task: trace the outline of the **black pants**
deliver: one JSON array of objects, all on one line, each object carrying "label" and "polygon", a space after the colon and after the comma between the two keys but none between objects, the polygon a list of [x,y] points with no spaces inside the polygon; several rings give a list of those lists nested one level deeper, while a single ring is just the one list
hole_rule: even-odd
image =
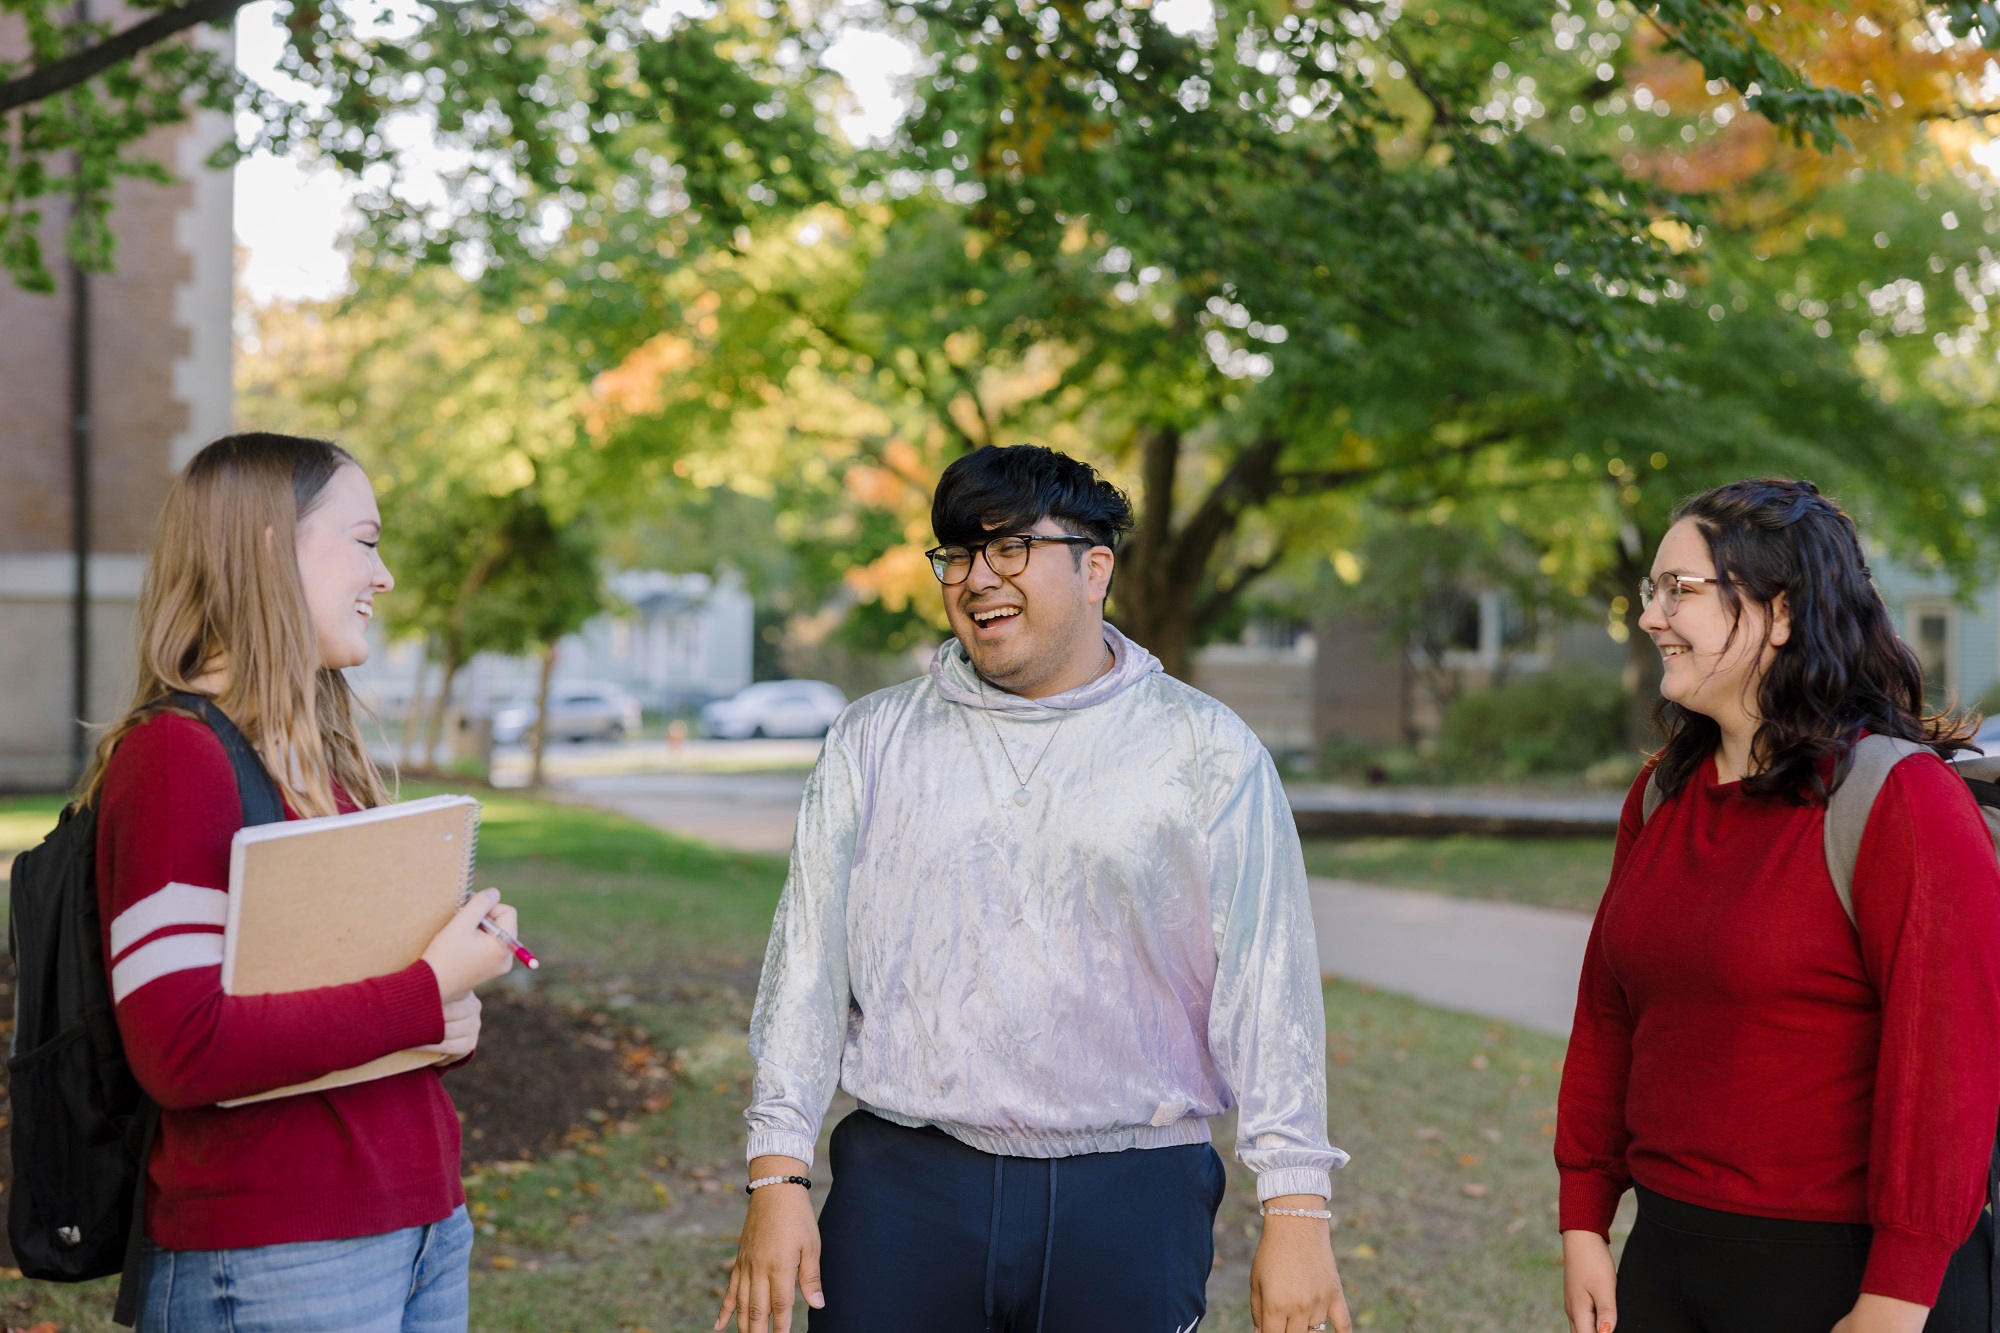
[{"label": "black pants", "polygon": [[[1855,1305],[1871,1244],[1870,1226],[1761,1218],[1697,1207],[1640,1188],[1638,1218],[1618,1268],[1618,1333],[1827,1333]],[[1991,1216],[1982,1215],[1977,1234],[1954,1256],[1925,1333],[1988,1333]]]},{"label": "black pants", "polygon": [[1188,1333],[1204,1315],[1206,1282],[1213,1263],[1213,1220],[1226,1183],[1222,1163],[1208,1144],[1041,1159],[996,1156],[975,1150],[934,1129],[906,1129],[864,1111],[844,1118],[830,1140],[834,1182],[820,1218],[825,1309],[809,1312],[809,1333]]}]

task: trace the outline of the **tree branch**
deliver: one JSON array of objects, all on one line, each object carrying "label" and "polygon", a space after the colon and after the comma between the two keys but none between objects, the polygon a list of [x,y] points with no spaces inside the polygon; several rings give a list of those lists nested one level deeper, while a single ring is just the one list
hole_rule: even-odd
[{"label": "tree branch", "polygon": [[218,24],[230,18],[250,0],[192,0],[184,5],[158,13],[94,46],[0,84],[0,113],[39,101],[82,83],[109,68],[193,26],[204,23]]}]

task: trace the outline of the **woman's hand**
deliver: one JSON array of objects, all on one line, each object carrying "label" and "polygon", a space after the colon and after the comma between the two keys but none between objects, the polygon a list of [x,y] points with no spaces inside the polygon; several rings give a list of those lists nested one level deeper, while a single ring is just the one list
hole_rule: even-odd
[{"label": "woman's hand", "polygon": [[1569,1230],[1562,1233],[1565,1309],[1572,1333],[1611,1333],[1616,1327],[1616,1272],[1608,1242],[1597,1233],[1585,1230]]},{"label": "woman's hand", "polygon": [[474,895],[431,940],[421,956],[437,978],[441,998],[446,1004],[469,994],[475,986],[509,972],[515,960],[511,949],[498,938],[478,928],[480,919],[490,916],[494,924],[511,934],[516,933],[517,917],[514,908],[501,904],[499,890],[489,888]]},{"label": "woman's hand", "polygon": [[[1351,1333],[1351,1323],[1332,1250],[1329,1223],[1317,1218],[1266,1216],[1252,1266],[1250,1284],[1251,1316],[1256,1333],[1303,1333],[1319,1326],[1333,1333]],[[1324,1209],[1327,1201],[1316,1195],[1280,1196],[1267,1201],[1264,1207]]]},{"label": "woman's hand", "polygon": [[[764,1186],[752,1192],[728,1288],[714,1329],[721,1333],[734,1312],[739,1333],[790,1333],[796,1289],[803,1288],[807,1304],[816,1309],[825,1307],[820,1280],[820,1237],[810,1197],[804,1186],[786,1183]],[[756,1158],[750,1165],[751,1179],[807,1174],[807,1164],[789,1157],[771,1156]]]},{"label": "woman's hand", "polygon": [[482,1004],[477,995],[469,993],[444,1004],[445,1031],[443,1041],[416,1049],[437,1052],[440,1057],[435,1063],[441,1066],[452,1064],[469,1057],[476,1049],[480,1033]]},{"label": "woman's hand", "polygon": [[1862,1294],[1851,1312],[1833,1327],[1832,1333],[1922,1333],[1931,1308],[1900,1300],[1872,1294]]}]

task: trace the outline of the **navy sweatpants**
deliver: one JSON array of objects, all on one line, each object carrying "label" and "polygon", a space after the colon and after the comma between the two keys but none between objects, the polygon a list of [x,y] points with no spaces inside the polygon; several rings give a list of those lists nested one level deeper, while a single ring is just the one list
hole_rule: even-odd
[{"label": "navy sweatpants", "polygon": [[859,1110],[837,1125],[830,1142],[834,1182],[820,1218],[825,1309],[809,1312],[809,1333],[1191,1333],[1205,1312],[1206,1282],[1213,1263],[1213,1220],[1226,1183],[1222,1163],[1208,1144],[1042,1159],[997,1156],[977,1151],[933,1128],[910,1130]]}]

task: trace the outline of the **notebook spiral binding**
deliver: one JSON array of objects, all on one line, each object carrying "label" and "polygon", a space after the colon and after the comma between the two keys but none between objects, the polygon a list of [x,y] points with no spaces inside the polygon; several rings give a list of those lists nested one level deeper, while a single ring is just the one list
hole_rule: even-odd
[{"label": "notebook spiral binding", "polygon": [[459,905],[463,906],[473,895],[476,871],[477,848],[483,809],[482,804],[474,799],[467,813],[464,878],[458,900]]}]

